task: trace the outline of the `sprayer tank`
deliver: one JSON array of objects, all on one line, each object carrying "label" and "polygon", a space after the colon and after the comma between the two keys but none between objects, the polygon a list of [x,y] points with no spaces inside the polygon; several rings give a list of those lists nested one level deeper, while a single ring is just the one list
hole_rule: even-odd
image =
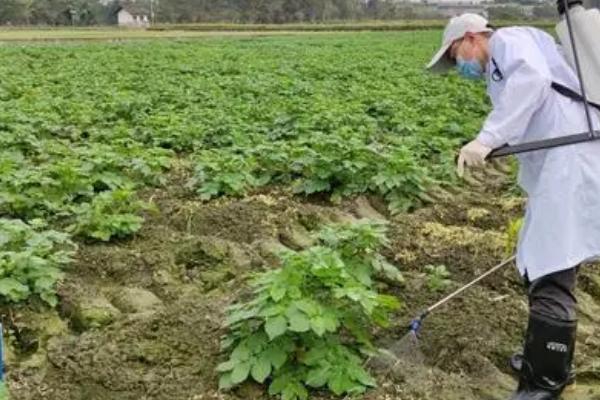
[{"label": "sprayer tank", "polygon": [[[580,6],[577,6],[570,9],[570,16],[572,20],[573,32],[580,61],[585,88],[590,101],[600,104],[600,10],[596,9],[586,9]],[[566,21],[563,15],[562,20],[557,24],[556,29],[560,41],[564,48],[565,55],[571,66],[575,69],[575,65],[572,48]]]}]

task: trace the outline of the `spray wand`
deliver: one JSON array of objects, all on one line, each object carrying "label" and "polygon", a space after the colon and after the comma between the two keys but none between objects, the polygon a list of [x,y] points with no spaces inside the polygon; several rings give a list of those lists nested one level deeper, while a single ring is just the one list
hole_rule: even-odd
[{"label": "spray wand", "polygon": [[409,332],[415,335],[417,335],[425,318],[432,312],[439,307],[443,305],[466,290],[500,269],[513,262],[516,258],[514,255],[489,270],[472,281],[453,292],[425,310],[412,320],[408,327]]}]

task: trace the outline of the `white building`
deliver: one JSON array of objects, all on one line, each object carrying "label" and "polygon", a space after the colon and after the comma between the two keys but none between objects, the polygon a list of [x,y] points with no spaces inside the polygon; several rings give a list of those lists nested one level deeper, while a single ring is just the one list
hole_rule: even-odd
[{"label": "white building", "polygon": [[137,27],[141,28],[150,26],[150,10],[145,0],[131,0],[129,1],[121,1],[116,11],[116,16],[117,24],[122,27]]}]

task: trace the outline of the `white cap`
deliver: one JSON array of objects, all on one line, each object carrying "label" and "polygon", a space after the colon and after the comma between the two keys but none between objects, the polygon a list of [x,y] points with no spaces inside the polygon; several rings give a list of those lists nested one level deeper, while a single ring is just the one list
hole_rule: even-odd
[{"label": "white cap", "polygon": [[465,34],[470,33],[492,32],[493,31],[488,25],[488,21],[483,17],[476,14],[466,13],[452,18],[444,30],[442,46],[427,66],[427,69],[431,69],[435,72],[442,72],[453,67],[452,62],[445,56],[447,51],[454,42],[455,41],[462,38]]}]

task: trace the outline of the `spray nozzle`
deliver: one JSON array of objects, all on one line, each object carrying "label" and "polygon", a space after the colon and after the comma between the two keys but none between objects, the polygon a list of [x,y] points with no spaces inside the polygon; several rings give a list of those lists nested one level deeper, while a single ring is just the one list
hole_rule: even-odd
[{"label": "spray nozzle", "polygon": [[409,325],[409,331],[415,334],[416,335],[419,331],[423,322],[423,321],[428,314],[428,312],[423,312],[417,317],[412,320]]}]

